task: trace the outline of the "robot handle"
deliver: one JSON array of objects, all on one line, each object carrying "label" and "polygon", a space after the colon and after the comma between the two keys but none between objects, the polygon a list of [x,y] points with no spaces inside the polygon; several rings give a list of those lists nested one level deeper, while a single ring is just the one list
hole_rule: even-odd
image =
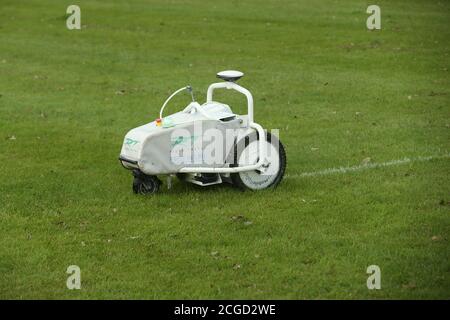
[{"label": "robot handle", "polygon": [[254,123],[253,122],[253,98],[251,93],[246,89],[239,85],[234,82],[229,81],[225,81],[227,82],[214,83],[209,86],[207,92],[207,103],[208,103],[214,100],[212,100],[213,95],[213,91],[216,89],[222,88],[231,89],[235,90],[243,94],[247,97],[248,109],[248,119],[250,124]]}]

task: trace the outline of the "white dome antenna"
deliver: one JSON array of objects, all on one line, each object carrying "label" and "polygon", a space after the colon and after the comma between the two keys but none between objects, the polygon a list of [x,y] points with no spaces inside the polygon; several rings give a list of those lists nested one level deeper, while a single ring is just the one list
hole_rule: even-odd
[{"label": "white dome antenna", "polygon": [[234,70],[225,70],[227,71],[222,71],[217,73],[217,77],[225,81],[231,82],[235,82],[245,75],[244,74],[244,73]]}]

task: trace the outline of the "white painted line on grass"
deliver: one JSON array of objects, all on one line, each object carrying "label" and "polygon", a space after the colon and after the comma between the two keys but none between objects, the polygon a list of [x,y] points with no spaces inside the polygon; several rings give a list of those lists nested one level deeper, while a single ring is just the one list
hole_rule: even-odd
[{"label": "white painted line on grass", "polygon": [[318,176],[340,173],[356,172],[359,171],[376,168],[394,166],[406,164],[416,162],[423,162],[432,160],[437,159],[443,159],[450,158],[450,153],[446,153],[446,154],[430,156],[421,156],[410,158],[406,157],[402,159],[393,160],[385,162],[377,163],[376,162],[346,167],[330,168],[325,169],[317,171],[300,173],[298,174],[288,174],[285,178],[298,178]]}]

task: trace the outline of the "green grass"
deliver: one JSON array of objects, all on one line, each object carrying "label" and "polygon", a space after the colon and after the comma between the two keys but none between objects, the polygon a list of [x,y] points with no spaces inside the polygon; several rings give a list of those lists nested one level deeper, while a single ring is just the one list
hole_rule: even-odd
[{"label": "green grass", "polygon": [[[65,26],[65,10],[72,1],[31,1],[1,0],[0,11],[0,298],[78,299],[93,298],[240,298],[245,299],[354,298],[450,298],[450,164],[448,158],[341,174],[299,178],[295,174],[335,167],[360,164],[365,157],[377,162],[410,157],[447,154],[450,150],[449,3],[445,1],[377,1],[382,13],[382,31],[371,32],[365,28],[367,1],[223,1],[219,2],[143,0],[129,1],[78,0],[82,13],[82,31],[68,31]],[[278,128],[288,156],[287,177],[276,190],[241,193],[227,185],[205,188],[175,182],[173,188],[152,197],[135,196],[131,191],[131,175],[116,161],[126,130],[155,119],[162,101],[174,90],[189,83],[194,87],[197,98],[203,102],[208,84],[214,81],[215,71],[238,68],[247,74],[239,83],[251,90],[255,99],[255,120],[267,128]],[[66,289],[66,268],[74,263],[82,269],[82,290]],[[381,267],[382,290],[368,290],[366,268],[373,263]],[[239,112],[246,110],[243,98],[228,91],[218,96]],[[168,108],[173,111],[186,105],[189,97],[180,95]]]}]

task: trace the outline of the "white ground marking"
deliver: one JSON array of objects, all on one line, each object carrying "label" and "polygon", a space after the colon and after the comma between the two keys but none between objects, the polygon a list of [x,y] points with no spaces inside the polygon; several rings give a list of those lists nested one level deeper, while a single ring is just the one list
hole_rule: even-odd
[{"label": "white ground marking", "polygon": [[353,172],[376,168],[392,166],[401,165],[416,162],[423,162],[432,160],[437,159],[443,159],[450,158],[450,153],[446,153],[446,154],[430,156],[421,156],[410,158],[406,157],[402,159],[393,160],[385,162],[377,163],[376,162],[346,167],[330,168],[312,172],[307,172],[295,174],[288,174],[285,178],[295,178],[310,177],[326,175],[340,173],[344,173]]}]

